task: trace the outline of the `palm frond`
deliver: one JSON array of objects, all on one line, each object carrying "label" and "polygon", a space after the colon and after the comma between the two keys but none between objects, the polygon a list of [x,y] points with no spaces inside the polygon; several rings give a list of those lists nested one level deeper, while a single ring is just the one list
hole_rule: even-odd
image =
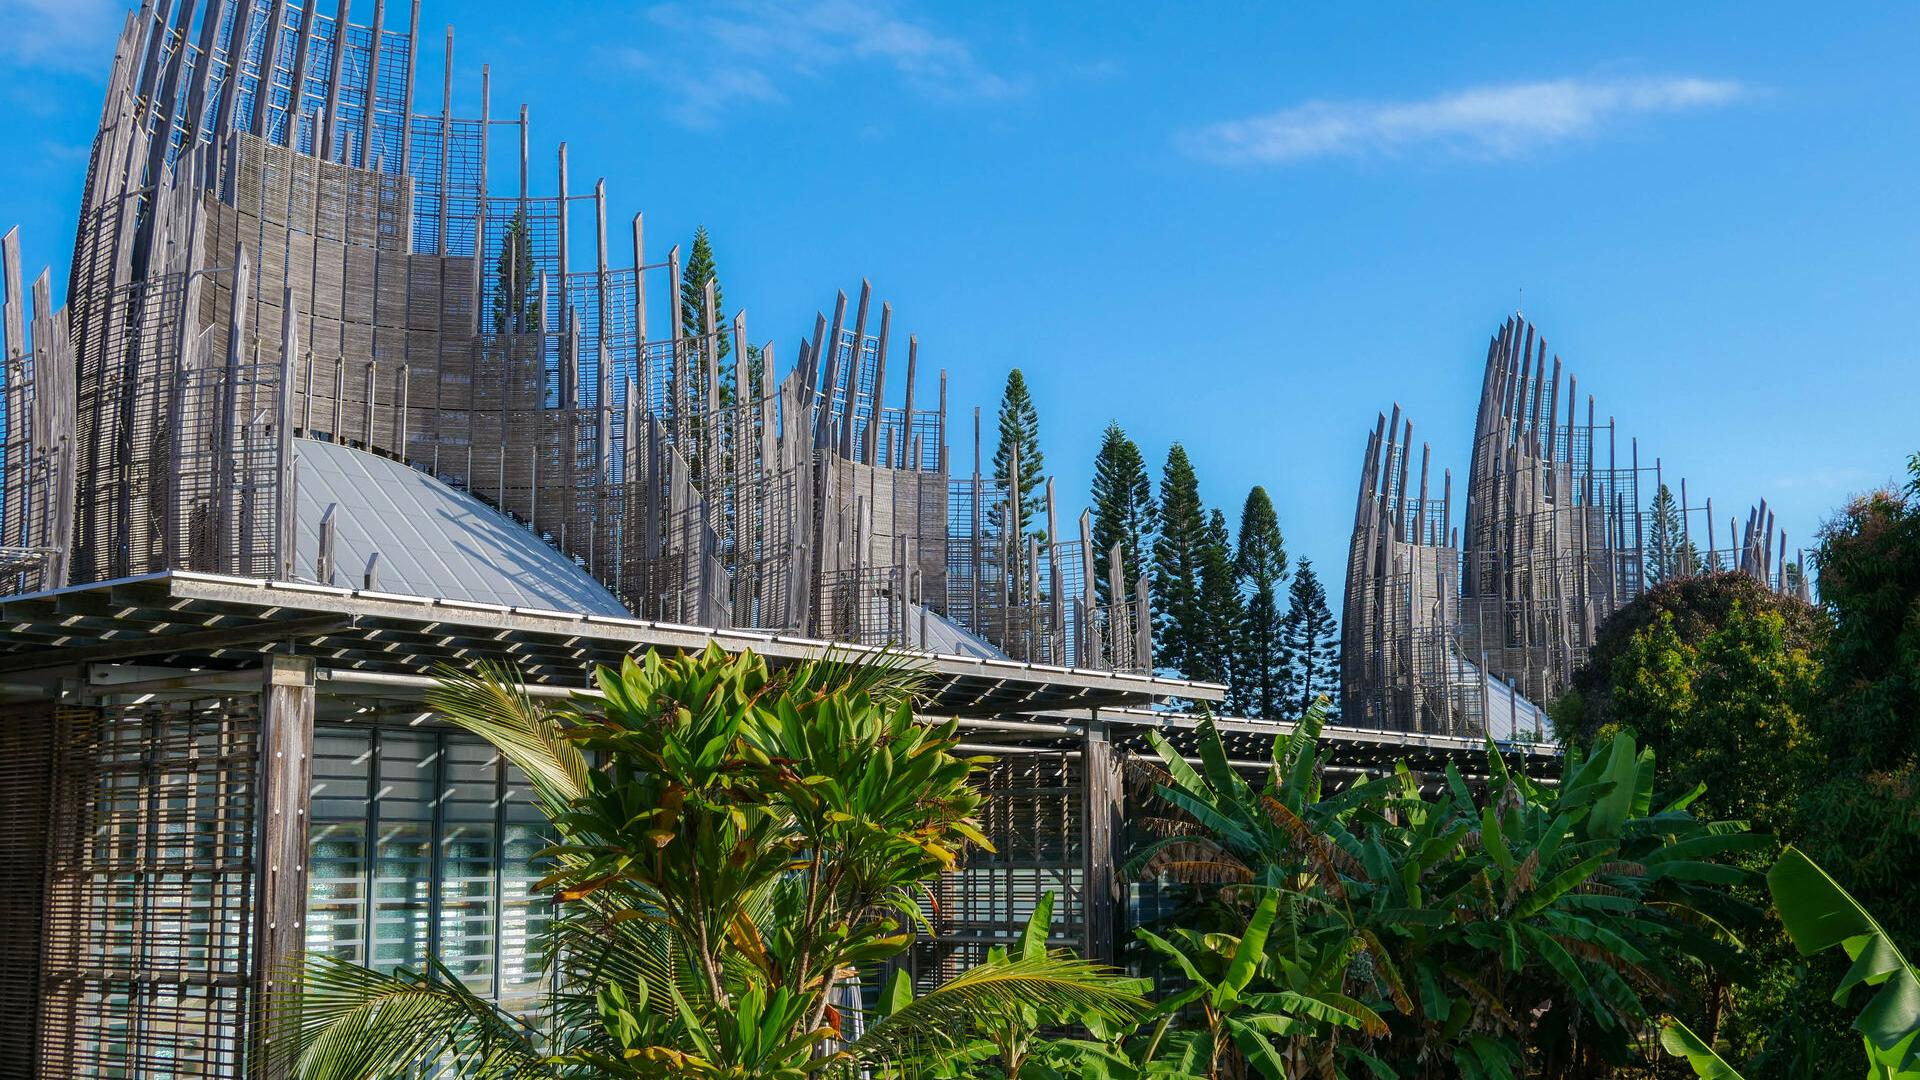
[{"label": "palm frond", "polygon": [[586,903],[571,906],[553,920],[551,927],[557,1009],[570,1018],[586,1024],[598,1015],[597,989],[610,983],[628,989],[645,986],[650,1009],[664,1016],[673,1016],[673,989],[692,1000],[702,1000],[708,991],[689,958],[689,949],[669,923],[638,918],[616,919]]},{"label": "palm frond", "polygon": [[385,975],[333,957],[315,956],[307,960],[300,993],[284,1026],[295,1038],[285,1052],[291,1057],[293,1075],[303,1080],[380,1080],[412,1076],[427,1066],[444,1062],[472,1080],[555,1076],[541,1065],[538,1032],[470,992],[437,963],[425,976],[399,971]]},{"label": "palm frond", "polygon": [[538,703],[527,693],[520,672],[508,665],[482,662],[470,671],[443,666],[436,672],[439,683],[426,694],[426,705],[448,722],[486,740],[526,775],[551,812],[577,799],[586,791],[588,766],[579,748],[563,736],[563,726],[554,709]]},{"label": "palm frond", "polygon": [[918,703],[923,697],[929,680],[929,670],[925,661],[909,654],[887,649],[869,654],[832,650],[783,670],[777,677],[796,696],[814,693],[840,692],[866,695],[878,708],[889,709],[904,703]]},{"label": "palm frond", "polygon": [[849,1060],[860,1065],[903,1061],[956,1044],[982,1023],[1029,1009],[1057,1021],[1094,1017],[1121,1022],[1142,1014],[1149,1005],[1138,993],[1139,983],[1094,963],[1055,954],[976,966],[879,1020],[844,1048]]}]

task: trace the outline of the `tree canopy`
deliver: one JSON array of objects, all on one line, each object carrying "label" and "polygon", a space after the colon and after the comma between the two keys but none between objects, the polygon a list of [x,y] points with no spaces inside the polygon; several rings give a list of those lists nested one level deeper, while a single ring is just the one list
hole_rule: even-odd
[{"label": "tree canopy", "polygon": [[1810,716],[1816,710],[1826,619],[1803,601],[1781,596],[1747,574],[1732,572],[1673,580],[1651,589],[1602,623],[1585,666],[1574,677],[1572,691],[1553,707],[1555,731],[1569,745],[1592,745],[1617,730],[1629,730],[1663,757],[1665,777],[1682,793],[1696,784],[1707,784],[1709,811],[1779,829],[1790,819],[1807,747]]},{"label": "tree canopy", "polygon": [[1897,938],[1920,942],[1920,890],[1913,887],[1915,867],[1920,865],[1920,454],[1909,461],[1910,479],[1905,488],[1876,491],[1853,500],[1822,528],[1816,560],[1820,597],[1833,622],[1822,686],[1822,704],[1810,720],[1820,755],[1805,800],[1801,842],[1811,856],[1878,913]]}]

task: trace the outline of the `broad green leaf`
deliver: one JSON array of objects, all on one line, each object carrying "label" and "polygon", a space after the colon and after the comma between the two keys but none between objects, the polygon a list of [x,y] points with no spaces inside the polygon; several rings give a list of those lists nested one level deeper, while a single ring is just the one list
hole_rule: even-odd
[{"label": "broad green leaf", "polygon": [[1920,1032],[1920,976],[1873,917],[1817,865],[1796,848],[1789,845],[1767,875],[1769,888],[1786,929],[1800,952],[1809,956],[1839,944],[1854,962],[1834,994],[1834,1002],[1844,1004],[1854,987],[1862,984],[1882,987],[1852,1025],[1867,1039],[1877,1063],[1896,1070],[1911,1070],[1915,1062],[1916,1032]]},{"label": "broad green leaf", "polygon": [[1049,888],[1043,895],[1022,930],[1019,941],[1018,952],[1024,958],[1042,957],[1046,955],[1046,945],[1057,894]]},{"label": "broad green leaf", "polygon": [[1663,1025],[1661,1033],[1661,1044],[1670,1055],[1685,1058],[1700,1080],[1743,1080],[1741,1074],[1721,1058],[1708,1044],[1677,1018],[1668,1018]]},{"label": "broad green leaf", "polygon": [[1245,1056],[1248,1064],[1254,1072],[1271,1080],[1288,1080],[1288,1073],[1284,1060],[1277,1050],[1263,1034],[1248,1024],[1229,1018],[1227,1022],[1228,1031],[1233,1041]]},{"label": "broad green leaf", "polygon": [[1213,998],[1216,1008],[1226,1008],[1249,984],[1265,951],[1268,935],[1277,913],[1279,895],[1267,891],[1262,896],[1232,956],[1221,980],[1214,990]]},{"label": "broad green leaf", "polygon": [[1605,768],[1605,779],[1613,786],[1595,803],[1587,823],[1589,834],[1596,837],[1616,837],[1627,820],[1637,793],[1639,761],[1632,737],[1624,733],[1614,735]]},{"label": "broad green leaf", "polygon": [[897,1013],[910,1004],[913,998],[911,978],[906,968],[902,967],[895,970],[893,977],[882,999],[879,1011],[882,1016],[891,1015]]}]

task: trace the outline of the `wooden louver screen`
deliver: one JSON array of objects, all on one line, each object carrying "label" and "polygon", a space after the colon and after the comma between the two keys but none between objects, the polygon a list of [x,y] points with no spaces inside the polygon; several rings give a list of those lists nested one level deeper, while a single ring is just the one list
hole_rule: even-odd
[{"label": "wooden louver screen", "polygon": [[251,992],[248,985],[259,719],[257,700],[251,696],[64,711],[56,713],[47,888],[39,1075],[49,1076],[241,1077]]}]

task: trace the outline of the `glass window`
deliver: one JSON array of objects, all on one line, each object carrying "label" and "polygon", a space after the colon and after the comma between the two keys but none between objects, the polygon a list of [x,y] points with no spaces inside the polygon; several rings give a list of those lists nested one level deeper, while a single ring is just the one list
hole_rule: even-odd
[{"label": "glass window", "polygon": [[323,724],[315,735],[309,866],[308,948],[388,971],[398,966],[417,971],[435,956],[475,992],[516,1006],[537,1007],[546,989],[539,973],[539,947],[548,927],[547,900],[533,896],[531,886],[545,873],[528,863],[549,842],[545,821],[523,779],[488,744],[460,733]]}]

